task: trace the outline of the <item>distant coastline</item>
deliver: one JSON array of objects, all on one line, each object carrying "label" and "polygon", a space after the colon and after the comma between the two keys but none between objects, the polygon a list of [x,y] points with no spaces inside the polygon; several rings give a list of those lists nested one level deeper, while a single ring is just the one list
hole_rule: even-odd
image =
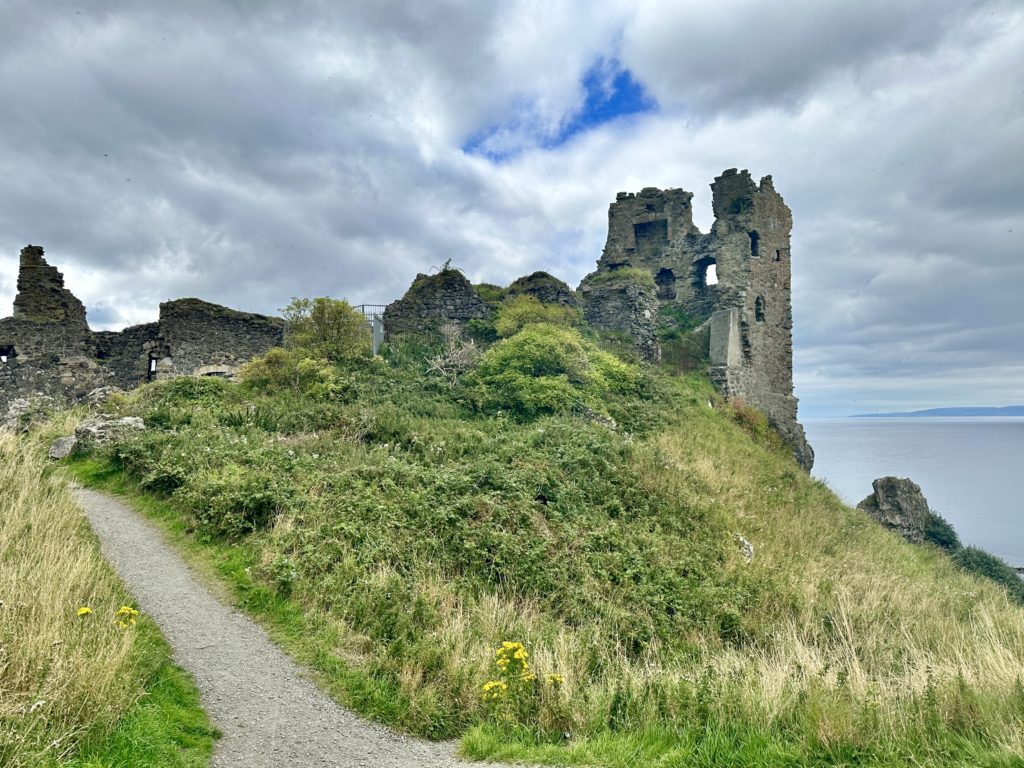
[{"label": "distant coastline", "polygon": [[919,417],[1024,417],[1024,404],[999,407],[959,407],[939,408],[902,412],[855,414],[849,418],[896,418]]}]

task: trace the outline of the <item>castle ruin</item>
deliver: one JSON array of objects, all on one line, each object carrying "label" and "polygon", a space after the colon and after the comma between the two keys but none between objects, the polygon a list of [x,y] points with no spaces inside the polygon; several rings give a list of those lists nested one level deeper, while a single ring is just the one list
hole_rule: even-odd
[{"label": "castle ruin", "polygon": [[621,192],[610,206],[608,238],[596,271],[585,277],[579,289],[586,319],[594,329],[629,334],[641,354],[652,360],[658,359],[657,326],[659,315],[668,312],[688,317],[707,338],[707,354],[711,362],[710,375],[717,388],[729,399],[739,399],[763,412],[791,447],[800,465],[810,470],[814,454],[797,419],[797,400],[793,394],[790,235],[793,215],[767,175],[756,185],[747,170],[729,169],[712,183],[714,223],[709,234],[702,234],[692,221],[691,193],[680,189],[645,188],[637,194]]},{"label": "castle ruin", "polygon": [[129,389],[151,380],[187,375],[231,375],[246,361],[283,342],[284,323],[282,319],[240,312],[196,299],[181,299],[160,304],[158,321],[127,328],[120,332],[92,331],[87,324],[85,307],[64,285],[63,275],[45,261],[43,248],[30,245],[21,250],[17,288],[13,316],[0,319],[0,413],[5,412],[13,399],[45,395],[62,402],[79,400],[94,389],[105,386]]},{"label": "castle ruin", "polygon": [[[763,412],[807,470],[813,464],[813,452],[797,419],[797,399],[793,396],[790,237],[792,214],[767,175],[756,184],[748,172],[729,169],[713,181],[714,224],[707,235],[693,224],[690,191],[646,188],[637,193],[620,192],[610,207],[607,241],[596,271],[586,276],[576,292],[547,273],[538,272],[515,281],[502,295],[530,295],[543,302],[582,307],[584,318],[595,331],[624,336],[645,360],[660,360],[659,326],[666,318],[683,319],[710,365],[709,376],[725,397],[747,403]],[[183,375],[232,375],[245,361],[283,343],[284,322],[277,318],[240,312],[191,298],[162,303],[158,322],[134,326],[119,332],[94,332],[89,329],[83,304],[64,287],[63,275],[44,261],[42,248],[31,245],[22,250],[14,316],[0,320],[0,412],[15,398],[43,394],[65,401],[79,399],[96,387],[111,385],[127,389],[151,380]],[[432,332],[449,323],[464,328],[490,318],[497,301],[486,302],[459,270],[446,268],[433,275],[418,275],[404,296],[387,306],[382,318],[387,338]]]}]

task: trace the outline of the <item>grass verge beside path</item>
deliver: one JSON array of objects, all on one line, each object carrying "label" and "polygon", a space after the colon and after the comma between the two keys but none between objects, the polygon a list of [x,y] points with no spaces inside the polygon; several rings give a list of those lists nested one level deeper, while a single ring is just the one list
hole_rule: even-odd
[{"label": "grass verge beside path", "polygon": [[321,616],[303,611],[302,607],[258,583],[251,577],[251,570],[259,561],[259,552],[243,541],[230,544],[189,536],[186,522],[172,503],[139,489],[137,485],[107,463],[85,456],[79,456],[63,464],[82,485],[121,497],[161,528],[192,567],[213,590],[223,594],[267,630],[273,640],[298,662],[312,672],[319,686],[342,704],[374,720],[397,727],[409,717],[412,704],[394,687],[350,669],[336,655],[339,639],[331,624]]},{"label": "grass verge beside path", "polygon": [[0,533],[0,765],[10,768],[200,768],[209,764],[214,736],[190,679],[169,661],[170,650],[156,628],[143,616],[117,619],[119,608],[133,605],[129,595],[99,551],[98,545],[64,483],[50,477],[44,456],[45,435],[29,440],[0,432]]}]

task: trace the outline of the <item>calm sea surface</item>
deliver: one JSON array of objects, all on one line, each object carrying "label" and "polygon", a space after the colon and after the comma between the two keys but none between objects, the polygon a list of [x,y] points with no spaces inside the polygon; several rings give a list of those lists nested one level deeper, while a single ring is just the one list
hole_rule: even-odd
[{"label": "calm sea surface", "polygon": [[846,502],[854,505],[872,492],[871,481],[882,476],[910,477],[920,486],[931,507],[952,523],[964,543],[984,548],[1016,566],[1024,566],[1024,418],[1006,417],[980,418],[901,418],[808,420],[803,423],[816,455],[813,475],[826,481]]}]

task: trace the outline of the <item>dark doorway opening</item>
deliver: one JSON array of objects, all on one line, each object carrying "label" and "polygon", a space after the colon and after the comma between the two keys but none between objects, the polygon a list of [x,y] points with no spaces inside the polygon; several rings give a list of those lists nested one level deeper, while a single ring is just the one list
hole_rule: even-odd
[{"label": "dark doorway opening", "polygon": [[761,296],[757,296],[755,303],[755,320],[758,322],[765,322],[765,299]]},{"label": "dark doorway opening", "polygon": [[152,381],[155,377],[157,366],[157,357],[151,354],[149,357],[147,369],[147,381]]},{"label": "dark doorway opening", "polygon": [[657,298],[661,300],[671,300],[676,298],[676,278],[673,271],[668,268],[662,268],[657,273],[655,277],[655,281],[657,288]]},{"label": "dark doorway opening", "polygon": [[13,345],[0,346],[0,364],[5,364],[11,361],[17,354]]},{"label": "dark doorway opening", "polygon": [[748,234],[750,241],[751,257],[759,257],[759,233],[756,231],[750,231]]}]

